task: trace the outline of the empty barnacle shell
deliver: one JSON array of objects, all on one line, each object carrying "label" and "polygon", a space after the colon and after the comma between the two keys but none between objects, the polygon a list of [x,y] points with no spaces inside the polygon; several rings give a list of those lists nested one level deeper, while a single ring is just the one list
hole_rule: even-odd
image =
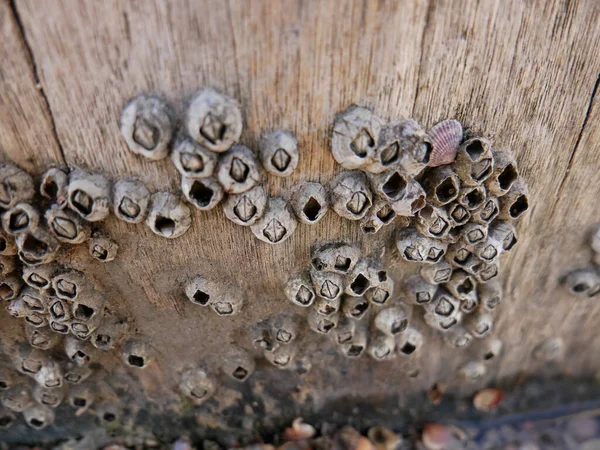
[{"label": "empty barnacle shell", "polygon": [[96,397],[95,390],[91,386],[82,384],[75,386],[71,387],[68,393],[67,398],[69,405],[76,409],[80,411],[86,411],[93,403]]},{"label": "empty barnacle shell", "polygon": [[424,236],[411,228],[405,228],[399,230],[396,236],[396,246],[403,259],[409,262],[413,262],[431,264],[436,264],[442,260],[448,248],[448,244],[444,242]]},{"label": "empty barnacle shell", "polygon": [[225,374],[235,380],[235,381],[244,382],[251,376],[255,368],[255,362],[253,357],[249,353],[242,349],[236,349],[236,350],[224,356],[222,364],[222,369]]},{"label": "empty barnacle shell", "polygon": [[146,342],[139,339],[129,339],[124,344],[122,348],[122,360],[129,366],[135,368],[145,368],[154,358],[154,349]]},{"label": "empty barnacle shell", "polygon": [[382,332],[378,332],[376,331],[369,336],[367,352],[373,359],[380,361],[389,360],[395,358],[395,343],[394,338]]},{"label": "empty barnacle shell", "polygon": [[11,411],[19,413],[24,411],[26,409],[35,404],[35,403],[31,395],[31,391],[25,383],[19,383],[21,384],[16,384],[3,391],[0,398],[3,406]]},{"label": "empty barnacle shell", "polygon": [[4,212],[2,216],[2,227],[9,234],[14,235],[27,232],[37,227],[39,223],[39,213],[33,206],[28,203],[21,202],[16,204],[10,209]]},{"label": "empty barnacle shell", "polygon": [[68,206],[82,217],[88,221],[100,221],[106,218],[110,214],[111,198],[111,193],[110,184],[104,176],[99,174],[92,174],[80,169],[74,169],[70,174],[68,194]]},{"label": "empty barnacle shell", "polygon": [[436,285],[426,282],[421,276],[413,275],[403,280],[401,290],[402,298],[406,300],[410,304],[423,305],[428,303],[432,300],[437,289]]},{"label": "empty barnacle shell", "polygon": [[437,263],[433,264],[427,264],[422,266],[420,270],[420,274],[426,282],[432,284],[436,284],[447,283],[450,279],[452,275],[453,271],[452,265],[445,261],[446,260],[442,260]]},{"label": "empty barnacle shell", "polygon": [[14,414],[7,408],[0,407],[0,429],[7,429],[11,427],[16,421],[16,418]]},{"label": "empty barnacle shell", "polygon": [[224,152],[237,142],[241,134],[242,128],[242,117],[238,103],[233,99],[216,91],[212,88],[206,87],[199,91],[192,100],[187,111],[186,124],[187,133],[199,143],[214,152]]},{"label": "empty barnacle shell", "polygon": [[423,343],[423,336],[416,328],[410,327],[400,334],[397,343],[396,348],[398,352],[401,356],[410,356],[414,354],[420,348]]},{"label": "empty barnacle shell", "polygon": [[515,180],[510,189],[506,194],[499,199],[500,207],[500,211],[498,217],[505,220],[515,220],[522,216],[529,208],[528,188],[524,180],[520,178]]},{"label": "empty barnacle shell", "polygon": [[270,321],[274,336],[276,341],[285,344],[289,343],[295,340],[298,334],[298,318],[294,315],[287,313],[281,313],[270,318]]},{"label": "empty barnacle shell", "polygon": [[376,199],[372,207],[367,214],[361,221],[361,230],[366,234],[373,234],[378,232],[382,227],[391,223],[396,217],[396,213],[389,202],[387,202],[381,199]]},{"label": "empty barnacle shell", "polygon": [[125,337],[129,326],[127,320],[119,319],[120,320],[115,320],[108,323],[104,323],[97,329],[93,332],[90,341],[95,348],[105,351],[111,350],[113,348]]},{"label": "empty barnacle shell", "polygon": [[589,267],[573,270],[563,278],[562,283],[570,293],[577,295],[585,296],[589,298],[595,297],[596,295],[600,293],[600,275],[597,269],[590,265]]},{"label": "empty barnacle shell", "polygon": [[471,221],[483,224],[488,224],[492,222],[499,215],[500,207],[498,199],[494,197],[488,197],[484,202],[481,208],[472,212],[471,217]]},{"label": "empty barnacle shell", "polygon": [[479,304],[479,300],[476,291],[473,291],[468,294],[463,295],[460,299],[460,309],[463,313],[470,314],[478,308]]},{"label": "empty barnacle shell", "polygon": [[447,119],[438,123],[427,131],[432,148],[430,159],[428,165],[433,167],[450,164],[455,160],[463,135],[463,129],[461,123],[454,119]]},{"label": "empty barnacle shell", "polygon": [[357,263],[361,255],[361,250],[357,246],[341,242],[336,242],[323,245],[315,249],[312,253],[311,265],[314,270],[319,271],[325,271],[346,274],[352,271]]},{"label": "empty barnacle shell", "polygon": [[213,177],[209,177],[200,179],[188,178],[182,177],[181,186],[182,191],[186,199],[199,210],[206,211],[213,209],[222,199],[224,195],[222,186]]},{"label": "empty barnacle shell", "polygon": [[337,114],[334,121],[333,131],[331,141],[331,149],[334,159],[343,167],[347,169],[355,169],[364,168],[372,162],[376,151],[382,124],[381,119],[368,109],[357,105],[353,105],[344,111]]},{"label": "empty barnacle shell", "polygon": [[77,300],[85,287],[86,283],[86,279],[83,273],[73,269],[69,269],[56,275],[52,279],[52,287],[54,290],[57,297],[64,300],[71,301]]},{"label": "empty barnacle shell", "polygon": [[110,262],[116,258],[119,246],[117,242],[111,239],[107,236],[97,232],[92,235],[92,238],[89,242],[88,246],[90,255],[94,258],[101,262]]},{"label": "empty barnacle shell", "polygon": [[60,243],[44,228],[40,226],[28,232],[17,235],[16,241],[19,258],[26,264],[32,266],[49,263],[55,259],[60,248]]},{"label": "empty barnacle shell", "polygon": [[68,319],[64,321],[58,321],[54,319],[48,317],[48,326],[56,333],[65,335],[69,334],[70,330],[70,324],[69,319]]},{"label": "empty barnacle shell", "polygon": [[276,348],[270,352],[265,352],[264,355],[265,359],[275,366],[281,369],[287,369],[292,367],[292,363],[296,355],[297,349],[294,344],[288,344],[290,345],[280,346]]},{"label": "empty barnacle shell", "polygon": [[150,197],[150,193],[143,183],[139,181],[120,180],[115,183],[113,190],[113,211],[118,218],[129,223],[137,223],[141,222],[145,219],[148,212],[148,208]]},{"label": "empty barnacle shell", "polygon": [[394,169],[376,174],[366,174],[371,188],[371,192],[383,200],[393,202],[398,200],[404,197],[408,183],[407,177],[398,169]]},{"label": "empty barnacle shell", "polygon": [[506,194],[511,188],[513,184],[518,178],[519,174],[518,173],[517,164],[513,156],[505,151],[499,150],[493,152],[493,171],[485,183],[487,191],[493,196],[500,197]]},{"label": "empty barnacle shell", "polygon": [[56,297],[50,297],[47,302],[48,306],[48,310],[49,320],[59,322],[65,322],[69,321],[72,317],[72,313],[71,306],[70,302],[60,299]]},{"label": "empty barnacle shell", "polygon": [[459,371],[459,375],[464,379],[471,382],[477,381],[481,379],[485,376],[487,370],[485,365],[480,361],[470,361],[463,365]]},{"label": "empty barnacle shell", "polygon": [[171,158],[176,168],[182,177],[194,179],[200,178],[204,178],[212,176],[216,168],[218,160],[218,155],[202,146],[188,136],[181,134],[177,139],[175,143],[171,154]]},{"label": "empty barnacle shell", "polygon": [[564,352],[564,342],[562,338],[556,337],[548,337],[534,348],[532,352],[532,356],[536,359],[543,361],[551,361],[556,360],[562,357]]},{"label": "empty barnacle shell", "polygon": [[89,343],[68,335],[64,342],[64,347],[67,358],[75,363],[79,366],[84,366],[90,363],[94,356],[94,349]]},{"label": "empty barnacle shell", "polygon": [[297,226],[297,221],[291,211],[289,204],[281,197],[268,198],[267,208],[264,214],[255,224],[251,226],[251,230],[258,239],[269,244],[278,244],[283,242],[289,238],[294,232]]},{"label": "empty barnacle shell", "polygon": [[86,323],[95,322],[96,317],[102,316],[102,312],[105,302],[105,297],[100,293],[96,291],[92,291],[83,295],[78,298],[77,302],[72,303],[71,308],[74,320]]},{"label": "empty barnacle shell", "polygon": [[495,262],[483,263],[480,269],[475,275],[477,282],[482,283],[487,283],[498,275],[499,271],[499,265],[498,261],[493,261]]},{"label": "empty barnacle shell", "polygon": [[216,177],[222,186],[224,191],[231,194],[239,194],[247,191],[261,182],[262,176],[260,164],[254,152],[248,148],[242,145],[234,145],[231,149],[224,154],[220,159],[217,168]]},{"label": "empty barnacle shell", "polygon": [[66,209],[62,209],[56,205],[52,205],[45,213],[45,219],[49,229],[59,241],[71,244],[79,244],[85,242],[90,236],[90,226],[82,220],[78,215],[71,211]]},{"label": "empty barnacle shell", "polygon": [[495,220],[490,226],[488,231],[488,235],[493,238],[501,242],[502,248],[505,251],[510,251],[517,242],[517,237],[516,230],[513,224],[509,221]]},{"label": "empty barnacle shell", "polygon": [[330,316],[337,313],[339,310],[341,302],[339,297],[333,300],[328,300],[324,298],[320,297],[316,301],[314,305],[315,311],[320,314],[326,316]]},{"label": "empty barnacle shell", "polygon": [[476,409],[482,411],[490,411],[496,409],[502,401],[504,397],[504,393],[498,389],[492,388],[487,388],[481,390],[476,393],[473,399],[473,404]]},{"label": "empty barnacle shell", "polygon": [[472,343],[473,337],[469,331],[465,329],[462,325],[457,325],[450,328],[444,335],[444,342],[451,347],[456,348],[466,348]]},{"label": "empty barnacle shell", "polygon": [[444,288],[448,290],[455,298],[462,300],[468,300],[476,290],[477,284],[471,275],[462,270],[459,269],[454,271],[449,281],[444,284]]},{"label": "empty barnacle shell", "polygon": [[323,218],[329,209],[329,196],[325,188],[322,184],[315,182],[303,182],[292,188],[291,205],[298,219],[302,222],[308,224],[314,224]]},{"label": "empty barnacle shell", "polygon": [[78,384],[83,382],[89,378],[93,374],[93,370],[89,365],[84,366],[80,366],[76,363],[68,362],[64,370],[64,380],[71,384]]},{"label": "empty barnacle shell", "polygon": [[339,314],[335,313],[329,316],[325,316],[318,313],[315,309],[311,309],[308,315],[307,320],[309,327],[314,331],[321,334],[327,334],[336,327],[339,319]]},{"label": "empty barnacle shell", "polygon": [[312,270],[311,274],[311,278],[314,288],[316,294],[328,301],[332,301],[338,299],[344,291],[345,287],[345,281],[343,276],[340,273]]},{"label": "empty barnacle shell", "polygon": [[390,203],[390,206],[398,215],[408,217],[413,216],[426,206],[426,195],[424,190],[421,185],[415,179],[407,179],[407,184],[404,190],[404,195],[397,200]]},{"label": "empty barnacle shell", "polygon": [[329,185],[331,197],[331,205],[335,212],[342,217],[351,220],[360,220],[366,215],[372,204],[372,195],[370,190],[364,173],[356,171],[349,171],[341,173],[332,180]]},{"label": "empty barnacle shell", "polygon": [[122,133],[129,148],[133,153],[141,155],[151,160],[159,160],[165,158],[169,153],[174,124],[173,113],[166,101],[154,96],[140,95],[129,102],[124,108],[121,114],[120,127]]},{"label": "empty barnacle shell", "polygon": [[13,256],[17,254],[17,246],[14,237],[10,235],[0,228],[0,256]]},{"label": "empty barnacle shell", "polygon": [[466,206],[456,202],[453,202],[445,206],[445,207],[450,224],[451,227],[455,228],[463,225],[467,223],[471,218],[471,214]]},{"label": "empty barnacle shell", "polygon": [[341,317],[338,322],[337,325],[331,333],[334,342],[340,345],[350,341],[353,337],[357,326],[356,321],[351,319],[347,317]]},{"label": "empty barnacle shell", "polygon": [[293,421],[291,426],[285,429],[282,436],[284,440],[289,441],[300,441],[312,438],[316,433],[315,428],[311,425],[304,422],[302,418],[297,418]]},{"label": "empty barnacle shell", "polygon": [[15,270],[16,266],[16,261],[14,257],[10,256],[0,255],[0,276],[5,276],[11,273]]},{"label": "empty barnacle shell", "polygon": [[4,276],[0,276],[0,300],[11,300],[17,297],[21,291],[23,284],[23,280],[18,274],[14,272]]},{"label": "empty barnacle shell", "polygon": [[345,295],[342,298],[341,310],[345,316],[351,319],[358,320],[362,319],[365,315],[369,308],[369,301],[368,301],[362,297],[358,297]]},{"label": "empty barnacle shell", "polygon": [[445,255],[445,260],[455,267],[463,267],[469,264],[469,262],[474,260],[478,261],[476,257],[472,254],[472,246],[466,242],[462,239],[457,242],[449,245]]},{"label": "empty barnacle shell", "polygon": [[284,288],[285,295],[291,302],[299,306],[306,307],[311,306],[315,299],[315,292],[309,271],[305,271],[289,279]]},{"label": "empty barnacle shell", "polygon": [[34,374],[34,378],[37,383],[47,388],[56,388],[62,386],[63,382],[63,375],[62,370],[60,364],[56,361],[49,358],[44,361],[39,371]]},{"label": "empty barnacle shell", "polygon": [[446,331],[458,324],[461,318],[460,302],[444,290],[440,288],[436,293],[432,301],[425,306],[426,310],[424,318],[426,324],[441,331]]},{"label": "empty barnacle shell", "polygon": [[491,262],[496,260],[500,256],[503,251],[502,242],[489,235],[486,239],[474,246],[473,251],[474,254],[483,261],[487,262]]},{"label": "empty barnacle shell", "polygon": [[486,199],[487,195],[484,187],[480,185],[475,186],[466,186],[462,188],[458,197],[457,202],[465,207],[470,211],[478,210],[484,203]]},{"label": "empty barnacle shell", "polygon": [[156,192],[150,198],[150,206],[149,213],[146,219],[146,224],[153,232],[159,236],[172,239],[179,237],[185,233],[191,225],[191,213],[189,207],[184,204],[179,197],[167,192]]},{"label": "empty barnacle shell", "polygon": [[460,182],[458,178],[451,168],[446,166],[443,166],[428,170],[424,179],[423,186],[427,195],[427,200],[436,206],[443,206],[457,199],[460,192]]},{"label": "empty barnacle shell", "polygon": [[38,328],[31,326],[27,326],[26,329],[28,340],[31,346],[43,350],[48,350],[56,346],[60,341],[61,337],[55,333],[54,334],[50,328]]},{"label": "empty barnacle shell", "polygon": [[258,185],[241,194],[233,194],[228,196],[223,204],[223,210],[227,218],[239,225],[246,226],[254,225],[264,214],[267,204],[267,196],[262,185]]},{"label": "empty barnacle shell", "polygon": [[242,309],[244,302],[244,298],[241,292],[233,286],[227,286],[223,291],[221,295],[216,298],[210,303],[210,307],[220,316],[228,316],[236,314]]},{"label": "empty barnacle shell", "polygon": [[381,278],[379,278],[375,281],[371,283],[371,287],[364,293],[364,298],[370,302],[377,305],[382,305],[386,304],[388,300],[392,297],[394,287],[394,283],[392,279],[388,277],[386,272],[387,271],[383,270],[378,272],[381,274]]},{"label": "empty barnacle shell", "polygon": [[417,224],[416,226],[418,231],[425,236],[437,239],[443,239],[448,235],[451,229],[450,219],[448,217],[446,209],[427,204],[424,208],[419,211],[417,215]]},{"label": "empty barnacle shell", "polygon": [[30,200],[36,194],[32,177],[26,172],[12,163],[0,163],[0,209],[9,210],[18,203]]},{"label": "empty barnacle shell", "polygon": [[372,284],[372,272],[370,269],[370,260],[358,260],[358,262],[349,274],[347,279],[346,290],[345,289],[346,294],[353,296],[363,296],[368,291]]},{"label": "empty barnacle shell", "polygon": [[101,324],[103,317],[103,313],[101,310],[100,314],[96,314],[93,318],[89,319],[90,320],[80,321],[73,318],[70,322],[70,332],[76,337],[81,340],[87,340],[91,335],[97,328]]},{"label": "empty barnacle shell", "polygon": [[381,426],[376,426],[370,428],[367,433],[367,437],[373,445],[375,450],[397,450],[403,442],[403,438],[401,436],[386,428]]},{"label": "empty barnacle shell", "polygon": [[374,327],[387,335],[392,337],[406,330],[408,326],[409,318],[405,307],[399,305],[385,308],[378,312],[373,321]]},{"label": "empty barnacle shell", "polygon": [[206,370],[199,368],[194,369],[189,369],[182,374],[179,386],[181,392],[190,399],[191,399],[194,404],[199,405],[203,403],[211,397],[216,392],[216,380],[212,374],[209,374]]},{"label": "empty barnacle shell", "polygon": [[23,411],[23,417],[26,423],[31,427],[37,430],[41,430],[55,421],[55,415],[52,409],[44,405],[38,404],[34,404],[29,407]]},{"label": "empty barnacle shell", "polygon": [[[484,182],[495,172],[496,158],[492,158],[491,145],[487,139],[480,137],[473,137],[464,142],[459,149],[456,158],[455,166],[456,172],[461,181],[464,186],[475,186]],[[496,195],[494,191],[490,194]]]},{"label": "empty barnacle shell", "polygon": [[69,179],[67,173],[61,169],[57,168],[50,168],[43,176],[40,185],[40,194],[44,197],[52,201],[54,205],[60,208],[64,208],[67,204],[68,188]]},{"label": "empty barnacle shell", "polygon": [[349,358],[358,358],[362,356],[367,347],[368,341],[368,333],[366,328],[357,326],[353,334],[351,339],[347,341],[340,344],[340,349],[343,355]]},{"label": "empty barnacle shell", "polygon": [[498,339],[492,339],[494,340],[487,341],[482,353],[483,358],[485,361],[489,361],[499,355],[502,351],[503,345],[502,341]]},{"label": "empty barnacle shell", "polygon": [[488,230],[487,226],[479,223],[469,222],[462,227],[460,233],[464,238],[467,244],[474,245],[479,243],[484,242],[488,235]]},{"label": "empty barnacle shell", "polygon": [[297,143],[297,139],[290,131],[278,130],[272,132],[266,133],[261,136],[259,149],[259,156],[263,167],[271,174],[281,177],[289,176],[294,171],[298,164],[299,158]]},{"label": "empty barnacle shell", "polygon": [[484,311],[476,311],[475,313],[465,316],[464,323],[465,328],[476,338],[485,338],[492,330],[493,324],[493,320],[492,316]]}]

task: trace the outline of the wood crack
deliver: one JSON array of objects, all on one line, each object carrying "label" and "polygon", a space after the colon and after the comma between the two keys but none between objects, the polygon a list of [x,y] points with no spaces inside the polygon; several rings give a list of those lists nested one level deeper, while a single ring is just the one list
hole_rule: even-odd
[{"label": "wood crack", "polygon": [[16,0],[10,0],[9,5],[23,42],[31,65],[36,87],[40,94],[46,106],[50,120],[53,135],[61,154],[62,160],[64,165],[67,165],[67,162],[63,146],[58,136],[55,119],[47,96],[39,77],[37,64],[34,55],[32,48],[26,34],[26,32],[20,17],[16,3]]},{"label": "wood crack", "polygon": [[434,7],[434,1],[429,0],[427,5],[427,9],[425,18],[425,22],[422,33],[421,40],[421,45],[419,61],[419,67],[417,75],[417,80],[413,105],[411,117],[415,117],[415,111],[418,97],[419,93],[421,74],[423,70],[423,57],[425,50],[425,40],[427,32],[429,28],[430,22]]}]

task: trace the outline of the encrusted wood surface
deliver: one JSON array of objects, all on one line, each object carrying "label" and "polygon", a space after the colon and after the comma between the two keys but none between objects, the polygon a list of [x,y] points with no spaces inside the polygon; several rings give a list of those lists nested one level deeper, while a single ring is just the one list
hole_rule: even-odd
[{"label": "encrusted wood surface", "polygon": [[[596,334],[599,305],[574,298],[558,287],[558,277],[591,257],[584,243],[589,229],[599,218],[597,204],[600,197],[600,101],[596,94],[600,72],[600,4],[593,0],[571,1],[310,1],[254,2],[217,1],[123,2],[4,0],[0,2],[0,154],[37,174],[50,165],[81,166],[113,178],[139,178],[152,190],[179,190],[179,176],[169,159],[153,163],[130,153],[119,132],[119,113],[128,99],[142,92],[160,92],[181,114],[191,93],[209,84],[240,100],[245,123],[241,142],[255,149],[262,131],[289,128],[299,137],[300,163],[291,178],[268,178],[269,193],[277,195],[301,180],[328,182],[340,169],[329,152],[329,138],[334,115],[354,103],[370,107],[384,118],[413,117],[426,127],[451,116],[491,137],[496,147],[511,149],[530,188],[532,209],[519,224],[519,243],[501,265],[505,292],[494,335],[504,341],[504,351],[480,383],[464,386],[456,377],[458,367],[481,355],[481,342],[465,351],[448,349],[437,333],[420,324],[427,342],[415,359],[376,363],[367,358],[347,360],[328,353],[335,347],[327,340],[307,335],[304,351],[322,350],[308,377],[298,379],[317,404],[353,393],[409,395],[438,382],[450,383],[452,391],[466,393],[481,385],[527,373],[594,375],[600,368],[599,338]],[[144,225],[128,225],[112,217],[100,226],[121,244],[118,258],[104,265],[91,260],[83,247],[68,254],[73,266],[81,267],[108,295],[110,310],[132,317],[140,335],[150,340],[161,354],[153,374],[141,376],[151,395],[169,394],[176,386],[180,369],[201,362],[218,372],[221,357],[233,345],[250,346],[243,330],[273,313],[287,310],[302,314],[283,297],[282,282],[307,263],[312,244],[338,238],[360,243],[367,254],[390,244],[391,228],[374,238],[362,236],[358,224],[338,218],[332,211],[315,226],[300,225],[291,239],[276,247],[259,242],[248,229],[233,225],[218,208],[205,214],[194,210],[192,229],[174,241],[158,238]],[[248,292],[243,314],[224,319],[185,300],[181,283],[198,272],[222,273]],[[565,339],[566,361],[552,366],[531,360],[531,350],[548,335]],[[1,342],[13,342],[15,327],[6,313],[0,313]],[[395,262],[387,253],[396,281],[415,269]],[[408,370],[420,368],[418,378],[408,378]],[[109,370],[119,362],[116,357],[105,362]],[[278,371],[265,364],[258,371]]]}]

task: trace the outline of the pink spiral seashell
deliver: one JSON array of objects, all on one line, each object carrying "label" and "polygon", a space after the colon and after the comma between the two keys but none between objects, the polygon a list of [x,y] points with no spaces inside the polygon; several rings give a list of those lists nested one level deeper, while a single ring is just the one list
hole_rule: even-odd
[{"label": "pink spiral seashell", "polygon": [[461,123],[454,119],[447,119],[433,126],[428,132],[428,135],[432,144],[432,150],[428,166],[435,167],[452,163],[455,160],[457,152],[463,136],[463,129]]}]

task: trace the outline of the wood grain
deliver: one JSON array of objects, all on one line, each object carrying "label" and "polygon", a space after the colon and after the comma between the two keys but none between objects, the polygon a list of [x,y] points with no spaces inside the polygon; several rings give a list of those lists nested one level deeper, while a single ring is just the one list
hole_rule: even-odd
[{"label": "wood grain", "polygon": [[[599,313],[596,304],[579,302],[559,289],[559,275],[590,258],[585,249],[585,232],[598,219],[600,123],[598,97],[593,98],[600,70],[600,5],[594,1],[417,1],[413,2],[357,1],[255,1],[251,8],[238,1],[165,2],[50,0],[41,4],[32,0],[16,0],[16,5],[51,112],[50,118],[34,85],[32,63],[7,6],[2,6],[2,36],[13,40],[0,43],[0,56],[10,55],[15,64],[1,67],[0,118],[17,109],[23,117],[0,136],[5,155],[28,167],[42,168],[59,159],[59,142],[67,164],[102,172],[113,178],[138,177],[152,190],[178,191],[178,175],[168,160],[152,163],[129,153],[117,127],[121,109],[128,99],[146,90],[164,95],[181,115],[190,94],[207,83],[240,100],[246,122],[241,142],[255,148],[262,131],[289,128],[299,137],[301,155],[299,167],[289,179],[268,179],[270,194],[283,193],[300,180],[329,181],[340,169],[330,155],[328,139],[334,114],[355,102],[372,108],[384,118],[414,117],[427,127],[448,116],[491,137],[496,147],[511,149],[531,190],[533,209],[519,225],[520,243],[503,262],[505,296],[494,335],[505,342],[503,356],[490,364],[489,375],[479,384],[460,386],[455,370],[470,359],[478,358],[485,343],[477,342],[469,352],[447,350],[439,335],[420,325],[426,336],[426,348],[415,358],[376,365],[366,358],[350,363],[333,354],[330,342],[312,336],[305,341],[305,352],[318,351],[319,363],[302,383],[315,392],[315,408],[324,401],[351,395],[407,395],[443,381],[463,393],[521,372],[592,374],[600,369],[597,350],[599,343],[593,324]],[[247,327],[278,311],[296,311],[284,298],[281,286],[288,276],[307,264],[311,244],[341,238],[360,243],[368,254],[390,242],[390,229],[376,239],[362,239],[358,225],[330,214],[316,226],[300,226],[292,239],[277,247],[257,241],[249,230],[231,224],[219,209],[209,213],[194,212],[192,230],[174,242],[158,238],[142,225],[128,226],[112,218],[102,225],[122,246],[116,261],[102,266],[85,257],[86,249],[76,249],[67,256],[109,294],[111,309],[134,318],[138,331],[156,344],[169,388],[176,386],[178,371],[190,361],[201,361],[217,370],[222,354],[240,341]],[[240,285],[248,294],[243,316],[223,320],[185,301],[180,283],[197,272],[217,274]],[[531,349],[549,334],[565,338],[569,352],[568,364],[544,366],[531,360]],[[394,260],[387,252],[397,282],[416,269]],[[279,376],[282,397],[293,375],[282,372]],[[31,153],[30,167],[23,158],[23,148],[45,149]],[[417,379],[407,377],[408,367],[421,369]]]}]

